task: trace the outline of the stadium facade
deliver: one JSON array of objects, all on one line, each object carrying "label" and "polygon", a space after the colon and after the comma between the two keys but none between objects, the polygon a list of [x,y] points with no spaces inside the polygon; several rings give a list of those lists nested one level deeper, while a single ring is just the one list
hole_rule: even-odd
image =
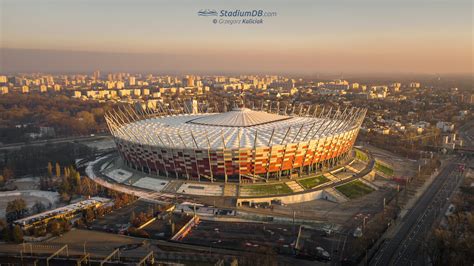
[{"label": "stadium facade", "polygon": [[222,182],[270,181],[288,177],[292,178],[320,170],[325,167],[332,167],[345,160],[350,153],[366,113],[366,109],[354,108],[339,109],[317,106],[296,106],[281,108],[278,102],[275,107],[252,109],[242,107],[222,112],[183,107],[175,108],[159,104],[155,110],[136,108],[132,106],[117,108],[106,113],[105,118],[116,143],[119,152],[126,165],[137,170],[164,177],[201,181]]}]

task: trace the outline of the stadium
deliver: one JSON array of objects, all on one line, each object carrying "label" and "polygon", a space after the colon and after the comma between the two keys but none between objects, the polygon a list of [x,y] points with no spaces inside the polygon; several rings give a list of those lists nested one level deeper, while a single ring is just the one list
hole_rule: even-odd
[{"label": "stadium", "polygon": [[218,112],[217,108],[200,107],[194,100],[192,106],[183,105],[178,107],[160,104],[153,110],[127,106],[114,109],[104,114],[107,124],[117,146],[120,155],[125,165],[141,172],[171,179],[182,179],[192,181],[249,183],[275,181],[296,178],[336,166],[346,160],[350,153],[367,110],[359,108],[336,109],[316,105],[308,106],[288,106],[280,107],[280,103],[258,108],[253,107],[247,108],[241,104],[229,111]]}]

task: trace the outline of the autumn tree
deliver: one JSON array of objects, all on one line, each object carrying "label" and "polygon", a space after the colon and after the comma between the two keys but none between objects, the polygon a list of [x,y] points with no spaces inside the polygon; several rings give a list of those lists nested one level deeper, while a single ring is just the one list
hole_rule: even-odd
[{"label": "autumn tree", "polygon": [[55,165],[56,171],[56,177],[60,177],[61,173],[61,170],[60,165],[57,161],[56,163],[56,167]]},{"label": "autumn tree", "polygon": [[54,219],[50,221],[47,226],[47,232],[53,234],[53,235],[58,236],[60,233],[61,235],[61,226],[58,220]]},{"label": "autumn tree", "polygon": [[92,222],[95,218],[95,216],[94,211],[90,208],[88,208],[85,212],[85,219],[87,223],[88,223]]},{"label": "autumn tree", "polygon": [[80,173],[76,171],[75,174],[74,179],[75,177],[75,182],[76,186],[80,186],[81,182],[80,181]]},{"label": "autumn tree", "polygon": [[68,167],[64,167],[64,171],[63,169],[64,175],[66,177],[70,177],[70,171]]},{"label": "autumn tree", "polygon": [[23,199],[19,198],[11,201],[7,203],[6,212],[7,222],[11,222],[15,220],[23,218],[28,212],[27,208],[26,203]]},{"label": "autumn tree", "polygon": [[9,167],[7,166],[3,168],[2,175],[4,179],[5,182],[12,178],[13,178],[14,174],[13,170]]},{"label": "autumn tree", "polygon": [[20,243],[23,242],[23,232],[19,225],[15,225],[13,228],[12,236],[12,240],[16,243]]},{"label": "autumn tree", "polygon": [[60,196],[62,201],[65,202],[70,202],[71,198],[72,198],[71,195],[66,192],[62,192]]},{"label": "autumn tree", "polygon": [[48,163],[47,169],[48,177],[52,177],[52,164],[53,163],[49,162]]}]

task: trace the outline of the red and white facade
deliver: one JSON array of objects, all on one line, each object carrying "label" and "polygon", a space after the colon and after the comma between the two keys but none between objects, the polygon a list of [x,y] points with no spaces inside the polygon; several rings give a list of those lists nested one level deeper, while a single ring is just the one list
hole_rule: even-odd
[{"label": "red and white facade", "polygon": [[132,108],[120,108],[106,114],[106,120],[121,156],[128,166],[144,172],[172,178],[228,182],[242,182],[260,179],[267,180],[298,175],[319,170],[322,167],[335,164],[349,153],[355,141],[361,124],[365,116],[366,109],[350,108],[343,110],[314,106],[300,107],[298,114],[293,111],[289,115],[287,109],[268,112],[239,108],[223,113],[173,113],[169,109],[161,108],[154,112],[139,110]]}]

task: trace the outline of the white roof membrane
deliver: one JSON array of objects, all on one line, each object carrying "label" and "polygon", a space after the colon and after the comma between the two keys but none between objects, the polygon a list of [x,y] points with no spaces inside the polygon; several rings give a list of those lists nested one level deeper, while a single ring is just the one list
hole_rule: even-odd
[{"label": "white roof membrane", "polygon": [[324,118],[297,116],[285,116],[250,110],[243,108],[224,113],[209,113],[172,115],[150,118],[139,120],[122,125],[116,132],[116,136],[122,139],[147,145],[176,148],[223,149],[225,144],[226,149],[243,148],[249,148],[263,146],[269,146],[307,141],[347,131],[351,127],[347,128],[349,121],[336,120]]}]

